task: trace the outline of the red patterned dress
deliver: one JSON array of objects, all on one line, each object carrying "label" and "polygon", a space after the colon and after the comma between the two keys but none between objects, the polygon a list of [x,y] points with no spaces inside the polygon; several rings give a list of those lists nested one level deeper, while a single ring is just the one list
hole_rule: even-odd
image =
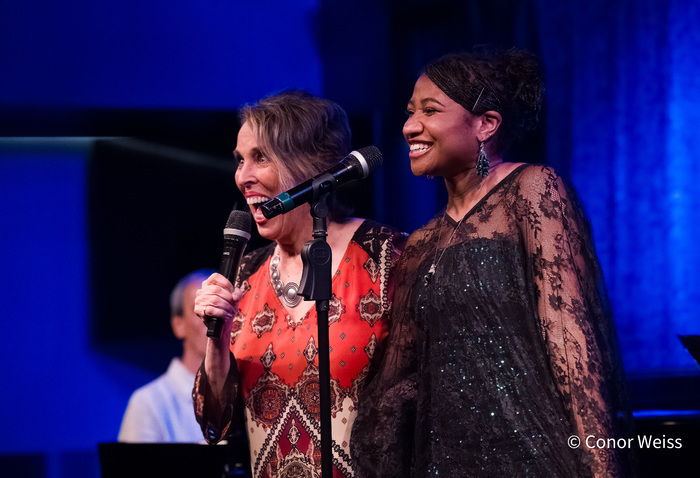
[{"label": "red patterned dress", "polygon": [[[270,262],[274,248],[272,244],[247,255],[243,260],[238,280],[246,293],[239,305],[239,312],[234,319],[231,336],[231,351],[236,361],[227,383],[228,404],[233,404],[239,392],[242,400],[246,430],[249,440],[253,477],[316,477],[321,475],[317,319],[315,307],[311,308],[301,320],[295,322],[287,313],[270,282]],[[388,288],[390,274],[405,243],[405,236],[392,229],[371,221],[365,221],[354,234],[333,277],[329,316],[332,430],[334,477],[354,476],[349,450],[350,434],[357,411],[358,394],[370,371],[370,363],[386,333],[385,321],[390,307]],[[206,404],[207,382],[203,367],[197,375],[194,393],[196,414],[208,441],[216,442],[224,438],[231,424],[234,407],[229,405],[223,417],[208,416]]]}]

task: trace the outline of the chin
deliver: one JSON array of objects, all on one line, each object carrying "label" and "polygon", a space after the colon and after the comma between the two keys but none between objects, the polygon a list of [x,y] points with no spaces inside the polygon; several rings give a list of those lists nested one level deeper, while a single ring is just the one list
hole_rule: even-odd
[{"label": "chin", "polygon": [[267,225],[263,226],[257,225],[259,235],[263,238],[266,239],[271,240],[275,240],[276,235],[274,231]]},{"label": "chin", "polygon": [[411,160],[410,165],[412,173],[416,176],[432,176],[429,170],[429,165],[426,161],[422,161],[418,158]]},{"label": "chin", "polygon": [[430,172],[423,168],[417,167],[413,167],[412,165],[411,169],[412,173],[416,176],[421,177],[433,177],[434,175],[430,173]]}]

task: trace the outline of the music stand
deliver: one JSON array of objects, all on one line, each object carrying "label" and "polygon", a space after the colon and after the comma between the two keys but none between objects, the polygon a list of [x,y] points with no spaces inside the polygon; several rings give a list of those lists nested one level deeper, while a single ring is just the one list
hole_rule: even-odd
[{"label": "music stand", "polygon": [[144,477],[193,478],[250,477],[249,457],[245,456],[247,448],[242,453],[230,445],[215,445],[180,443],[130,443],[109,442],[97,444],[102,478],[135,478]]}]

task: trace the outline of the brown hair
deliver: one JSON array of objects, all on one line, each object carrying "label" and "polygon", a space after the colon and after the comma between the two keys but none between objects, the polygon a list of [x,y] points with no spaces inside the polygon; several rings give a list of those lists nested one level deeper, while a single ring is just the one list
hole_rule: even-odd
[{"label": "brown hair", "polygon": [[[239,113],[241,124],[248,122],[256,136],[262,153],[277,167],[283,188],[288,189],[326,170],[336,164],[351,151],[351,134],[347,114],[338,104],[332,101],[314,96],[308,92],[300,90],[287,90],[266,97],[254,104],[244,106]],[[335,195],[331,195],[328,202],[331,220],[342,222],[350,211],[336,202]]]}]

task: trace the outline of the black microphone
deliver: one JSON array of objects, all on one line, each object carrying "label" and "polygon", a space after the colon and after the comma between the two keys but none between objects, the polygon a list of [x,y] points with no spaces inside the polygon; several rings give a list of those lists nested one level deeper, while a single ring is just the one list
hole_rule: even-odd
[{"label": "black microphone", "polygon": [[[252,217],[250,213],[234,209],[230,214],[223,232],[224,242],[222,257],[219,269],[220,273],[233,283],[236,277],[240,262],[247,244],[251,236]],[[211,337],[220,338],[224,321],[214,317],[205,316],[205,323],[207,326],[207,337]]]},{"label": "black microphone", "polygon": [[365,178],[377,167],[382,163],[382,154],[376,146],[369,146],[352,152],[337,164],[326,171],[296,186],[261,205],[261,209],[265,218],[269,219],[288,212],[304,203],[311,202],[319,198],[314,198],[314,186],[318,186],[318,197],[327,192],[331,192],[336,187],[353,180]]}]

